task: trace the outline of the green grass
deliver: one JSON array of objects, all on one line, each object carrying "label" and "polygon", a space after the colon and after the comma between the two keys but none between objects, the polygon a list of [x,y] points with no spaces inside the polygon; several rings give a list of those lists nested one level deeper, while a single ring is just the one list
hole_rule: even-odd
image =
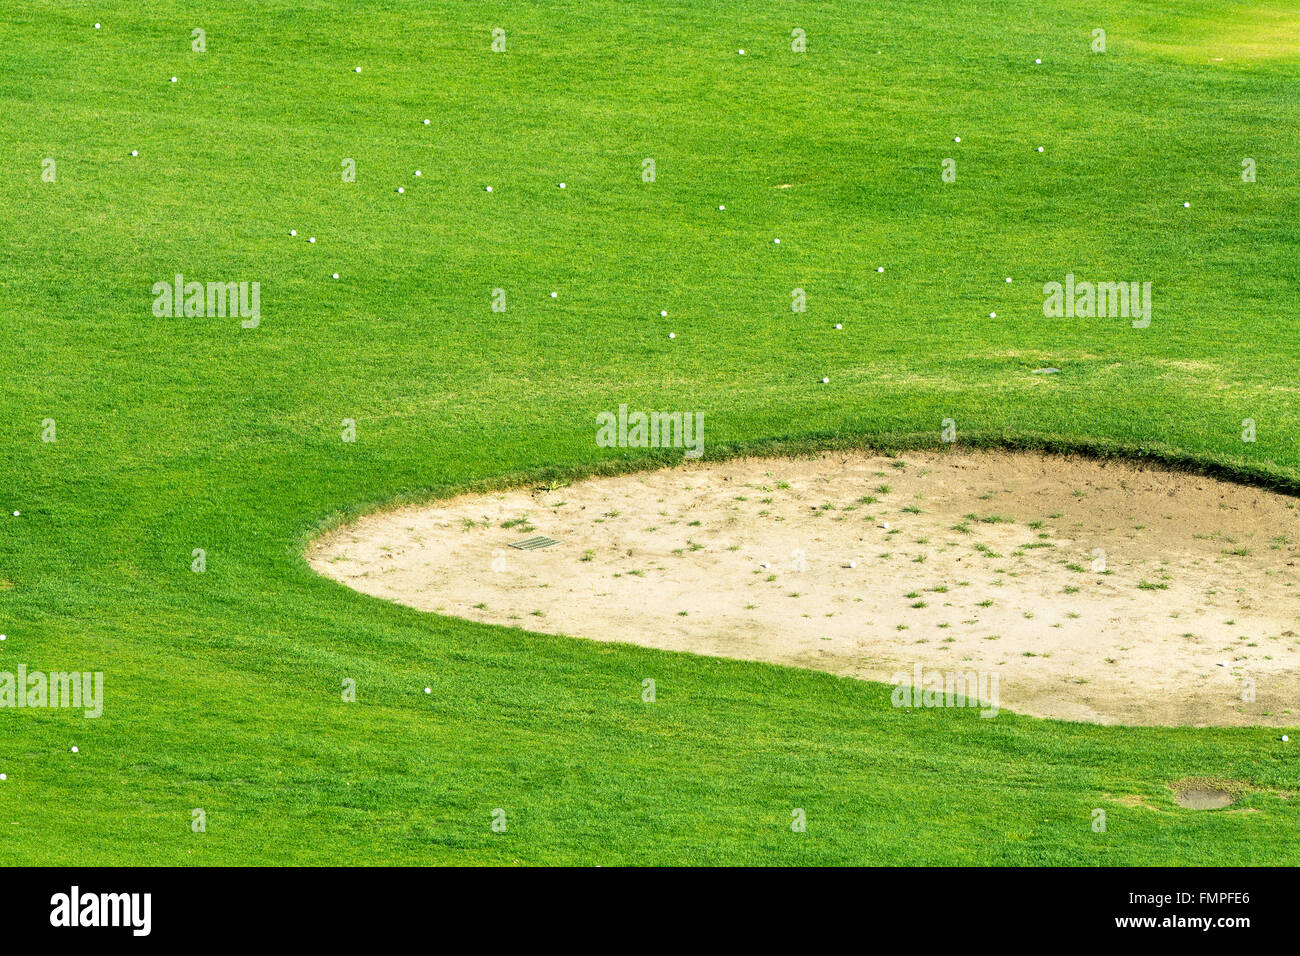
[{"label": "green grass", "polygon": [[[707,455],[838,446],[939,447],[943,419],[954,420],[959,442],[1151,455],[1295,489],[1300,478],[1300,407],[1295,400],[1300,91],[1294,14],[1280,4],[1188,2],[1171,7],[977,0],[953,11],[914,3],[552,3],[268,2],[247,11],[107,1],[28,4],[0,20],[0,632],[0,668],[104,670],[105,716],[0,709],[0,854],[9,864],[750,863],[1296,864],[1299,809],[1274,791],[1300,789],[1300,765],[1271,730],[1118,728],[890,707],[887,687],[807,672],[528,634],[393,607],[316,577],[300,556],[312,533],[374,506],[519,481],[556,486],[585,473],[648,467],[676,456],[596,447],[596,413],[617,408],[704,410]],[[1153,323],[1042,317],[1042,285],[1065,276],[1154,282]],[[190,279],[262,282],[262,321],[154,318],[150,286],[180,271]],[[1183,811],[1166,786],[1187,776],[1246,781],[1254,814]],[[1107,29],[1108,52],[1088,52],[1093,28]],[[794,26],[808,31],[808,53],[789,51]],[[192,27],[207,30],[208,53],[190,51]],[[207,810],[207,833],[190,832],[191,808]],[[807,810],[807,833],[790,832],[791,809]],[[1259,182],[1241,182],[1242,158],[1257,160]],[[496,26],[507,29],[507,53],[488,50]],[[357,183],[340,182],[342,159],[357,160]],[[807,290],[807,313],[790,312],[793,288]],[[57,183],[40,181],[43,158],[57,160]],[[1158,811],[1106,801],[1141,794]],[[206,549],[207,572],[190,571],[192,549]],[[508,832],[491,832],[493,809],[507,810]],[[58,442],[40,441],[43,419],[56,420]],[[939,180],[946,157],[957,159],[957,182]],[[507,289],[507,312],[490,310],[494,288]],[[1096,807],[1107,808],[1107,833],[1091,832]],[[1242,443],[1243,418],[1257,422],[1258,441]]]}]

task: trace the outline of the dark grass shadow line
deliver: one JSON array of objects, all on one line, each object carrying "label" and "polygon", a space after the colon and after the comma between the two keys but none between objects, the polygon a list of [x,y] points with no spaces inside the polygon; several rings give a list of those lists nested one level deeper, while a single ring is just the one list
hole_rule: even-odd
[{"label": "dark grass shadow line", "polygon": [[1203,476],[1300,498],[1300,475],[1272,465],[1227,462],[1154,445],[1142,447],[1096,439],[1066,439],[1035,434],[966,434],[957,442],[943,442],[928,432],[869,432],[808,433],[709,445],[698,459],[686,460],[680,449],[638,449],[637,453],[573,464],[549,464],[485,478],[406,490],[386,497],[357,503],[322,516],[301,530],[290,547],[305,567],[305,550],[314,539],[368,514],[469,494],[479,494],[525,487],[546,488],[597,477],[613,477],[681,465],[689,461],[714,463],[739,458],[800,458],[836,451],[877,453],[895,458],[914,450],[958,454],[967,451],[1014,451],[1086,458],[1097,461],[1119,461],[1155,467],[1170,472]]}]

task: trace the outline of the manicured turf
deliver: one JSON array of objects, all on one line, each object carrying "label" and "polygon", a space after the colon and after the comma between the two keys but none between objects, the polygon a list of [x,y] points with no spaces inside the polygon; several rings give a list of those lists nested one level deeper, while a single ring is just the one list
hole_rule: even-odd
[{"label": "manicured turf", "polygon": [[[0,858],[15,864],[828,863],[1235,864],[1300,862],[1297,747],[1267,730],[1123,729],[889,707],[888,688],[814,673],[546,637],[430,616],[370,599],[314,576],[299,555],[316,528],[372,505],[521,477],[538,481],[671,458],[595,447],[596,413],[618,407],[705,411],[708,454],[775,445],[937,446],[942,419],[954,418],[961,442],[1081,446],[1184,458],[1293,486],[1300,478],[1297,321],[1300,229],[1300,18],[1283,3],[1125,4],[1103,16],[1088,2],[746,4],[272,2],[242,10],[104,1],[9,5],[0,21],[0,549],[0,668],[104,670],[105,716],[0,708]],[[1153,321],[1043,318],[1042,285],[1065,277],[1153,282]],[[154,317],[151,286],[180,272],[197,281],[260,281],[262,320]],[[1185,811],[1171,801],[1168,782],[1195,775],[1249,782],[1248,813]],[[507,30],[507,52],[490,52],[492,28]],[[207,811],[207,833],[191,833],[191,809]],[[807,53],[790,51],[792,28],[808,32]],[[192,28],[207,30],[207,53],[191,52]],[[807,810],[807,833],[791,832],[792,808]],[[807,290],[808,312],[791,313],[793,288]],[[1088,50],[1096,27],[1107,29],[1107,53]],[[645,677],[657,681],[657,703],[640,702]],[[1244,157],[1257,161],[1258,182],[1241,181]],[[191,572],[193,549],[207,550],[207,572]],[[1092,831],[1092,809],[1107,809],[1107,832]],[[357,182],[341,182],[343,159],[356,159]],[[1156,810],[1107,799],[1142,795]]]}]

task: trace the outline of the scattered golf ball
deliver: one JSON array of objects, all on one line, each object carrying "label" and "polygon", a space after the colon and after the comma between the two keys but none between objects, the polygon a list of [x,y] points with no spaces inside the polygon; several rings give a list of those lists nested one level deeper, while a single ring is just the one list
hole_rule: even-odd
[{"label": "scattered golf ball", "polygon": [[72,746],[74,747],[71,747],[71,752],[74,753],[78,753],[80,749],[76,746]]},{"label": "scattered golf ball", "polygon": [[660,312],[660,316],[662,317],[666,317],[668,313],[667,312],[666,310],[661,310]]},{"label": "scattered golf ball", "polygon": [[400,195],[404,193],[404,187],[402,187],[398,186],[397,191]]},{"label": "scattered golf ball", "polygon": [[493,191],[493,187],[489,185],[485,187],[485,191],[490,193]]},{"label": "scattered golf ball", "polygon": [[738,51],[738,55],[744,55],[745,51],[743,49],[739,49]]},{"label": "scattered golf ball", "polygon": [[550,297],[554,299],[558,297],[558,292],[554,291],[550,292]]},{"label": "scattered golf ball", "polygon": [[178,78],[175,76],[170,77],[170,82],[174,83],[178,82]]},{"label": "scattered golf ball", "polygon": [[1282,735],[1281,738],[1280,738],[1282,742],[1289,742],[1289,737],[1286,735]]},{"label": "scattered golf ball", "polygon": [[291,237],[296,237],[297,233],[296,230],[291,230],[289,234],[290,234]]},{"label": "scattered golf ball", "polygon": [[97,23],[95,25],[94,23],[94,28],[98,30],[99,29],[101,28],[101,24]]},{"label": "scattered golf ball", "polygon": [[336,280],[339,279],[339,273],[336,272],[332,274],[332,278]]},{"label": "scattered golf ball", "polygon": [[759,566],[765,570],[770,569],[770,562],[764,562]]},{"label": "scattered golf ball", "polygon": [[566,183],[562,182],[558,184],[560,189],[565,189],[567,188]]},{"label": "scattered golf ball", "polygon": [[821,380],[822,384],[828,384],[829,382],[829,378],[824,376]]},{"label": "scattered golf ball", "polygon": [[1184,202],[1183,205],[1184,208],[1189,208],[1190,206],[1190,202]]},{"label": "scattered golf ball", "polygon": [[719,211],[725,211],[725,205],[719,205],[718,208]]},{"label": "scattered golf ball", "polygon": [[6,781],[7,779],[7,775],[3,773],[0,773],[0,781]]},{"label": "scattered golf ball", "polygon": [[419,177],[423,176],[421,170],[418,170],[418,169],[414,171],[414,176]]},{"label": "scattered golf ball", "polygon": [[994,312],[990,312],[989,314],[989,318],[994,319],[996,318],[996,313]]},{"label": "scattered golf ball", "polygon": [[20,516],[20,511],[16,510],[12,513],[14,517],[16,517]]},{"label": "scattered golf ball", "polygon": [[1006,283],[1010,283],[1013,281],[1011,277],[1006,277],[1005,280]]},{"label": "scattered golf ball", "polygon": [[774,241],[773,239],[774,244],[780,244],[781,241],[780,238],[774,238]]},{"label": "scattered golf ball", "polygon": [[836,323],[834,327],[837,330],[842,330],[842,324],[840,323]]},{"label": "scattered golf ball", "polygon": [[847,567],[851,569],[856,568],[856,562],[852,560],[848,562]]},{"label": "scattered golf ball", "polygon": [[430,120],[426,118],[426,119],[423,120],[423,125],[430,125]]},{"label": "scattered golf ball", "polygon": [[425,694],[431,694],[431,688],[427,687],[423,690]]},{"label": "scattered golf ball", "polygon": [[1037,152],[1041,153],[1044,152],[1044,147],[1040,146],[1038,147],[1037,148]]},{"label": "scattered golf ball", "polygon": [[316,242],[316,238],[313,236],[314,237],[309,237],[308,242],[313,244]]},{"label": "scattered golf ball", "polygon": [[878,526],[882,529],[886,530],[890,530],[891,526],[889,522],[883,522]]},{"label": "scattered golf ball", "polygon": [[358,66],[354,68],[356,73],[361,73],[362,71],[362,67]]},{"label": "scattered golf ball", "polygon": [[1041,65],[1042,61],[1040,57],[1035,59],[1035,64],[1037,65]]},{"label": "scattered golf ball", "polygon": [[960,136],[956,136],[955,138],[954,136],[954,142],[959,143],[961,142],[961,138]]},{"label": "scattered golf ball", "polygon": [[131,152],[131,156],[135,157],[139,155],[137,150],[132,150]]},{"label": "scattered golf ball", "polygon": [[675,339],[675,333],[669,333],[668,337],[671,339]]},{"label": "scattered golf ball", "polygon": [[8,639],[7,638],[6,635],[2,634],[0,634],[0,641],[4,641]]},{"label": "scattered golf ball", "polygon": [[883,273],[885,271],[884,267],[877,267],[876,271],[879,273]]}]

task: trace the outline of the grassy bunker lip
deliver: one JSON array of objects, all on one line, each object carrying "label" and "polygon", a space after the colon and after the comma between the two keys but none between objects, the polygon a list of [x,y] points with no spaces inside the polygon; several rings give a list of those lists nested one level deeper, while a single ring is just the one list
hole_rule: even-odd
[{"label": "grassy bunker lip", "polygon": [[[1001,708],[1056,719],[1146,725],[1295,725],[1300,676],[1300,552],[1296,500],[1273,491],[1145,462],[1005,451],[908,452],[894,457],[867,451],[827,451],[802,457],[707,460],[654,471],[469,495],[367,515],[310,543],[307,558],[317,570],[360,591],[426,610],[537,631],[806,667],[888,683],[915,670],[996,675]],[[537,552],[506,552],[522,521],[563,544]]]}]

